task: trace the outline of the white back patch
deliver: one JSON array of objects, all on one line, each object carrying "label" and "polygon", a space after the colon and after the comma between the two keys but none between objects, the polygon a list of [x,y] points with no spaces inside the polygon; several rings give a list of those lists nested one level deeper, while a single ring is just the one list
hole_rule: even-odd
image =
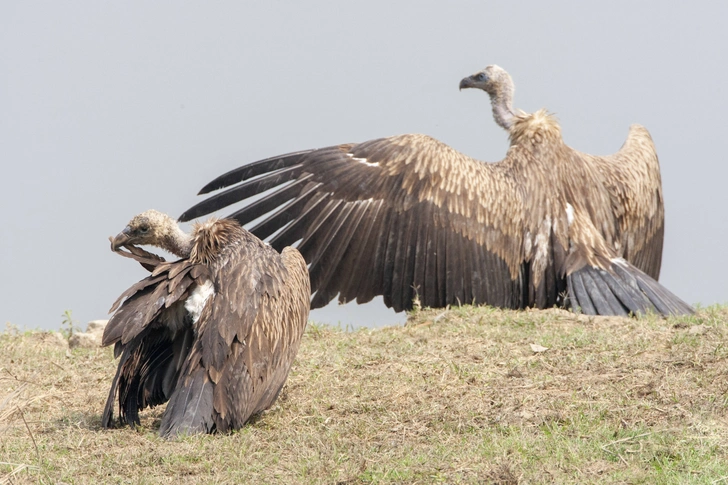
[{"label": "white back patch", "polygon": [[368,166],[376,167],[379,166],[379,163],[372,163],[368,162],[366,158],[360,158],[354,157],[352,153],[347,153],[347,157],[348,155],[353,160]]},{"label": "white back patch", "polygon": [[574,210],[572,205],[568,203],[567,202],[566,207],[567,221],[570,226],[573,222],[574,218]]},{"label": "white back patch", "polygon": [[190,314],[192,318],[192,323],[195,324],[198,320],[208,298],[214,294],[214,287],[212,281],[209,280],[195,288],[185,302],[185,308]]}]

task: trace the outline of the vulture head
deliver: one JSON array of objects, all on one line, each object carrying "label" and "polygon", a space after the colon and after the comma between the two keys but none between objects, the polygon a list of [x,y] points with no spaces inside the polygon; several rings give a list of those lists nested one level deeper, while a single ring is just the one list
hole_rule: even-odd
[{"label": "vulture head", "polygon": [[190,236],[184,233],[174,219],[163,213],[153,210],[148,210],[132,218],[125,228],[111,240],[111,249],[116,252],[121,246],[138,245],[151,245],[160,247],[180,257],[189,257],[191,241]]},{"label": "vulture head", "polygon": [[509,74],[503,69],[496,65],[489,65],[484,69],[472,75],[462,79],[459,86],[460,89],[473,88],[478,88],[488,93],[491,97],[498,96],[505,88],[513,86],[512,80]]},{"label": "vulture head", "polygon": [[491,99],[495,121],[506,130],[510,130],[515,113],[512,107],[512,101],[514,90],[514,86],[510,75],[503,69],[496,65],[489,65],[484,69],[476,73],[461,80],[459,86],[460,90],[470,88],[475,88],[480,89],[488,93]]}]

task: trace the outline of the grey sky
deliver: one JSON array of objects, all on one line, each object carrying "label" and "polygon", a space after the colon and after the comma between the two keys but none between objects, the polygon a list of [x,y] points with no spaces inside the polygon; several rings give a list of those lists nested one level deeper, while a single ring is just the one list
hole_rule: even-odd
[{"label": "grey sky", "polygon": [[[370,0],[353,6],[343,2],[95,2],[0,2],[0,158],[3,186],[0,196],[0,320],[27,327],[58,328],[66,308],[81,322],[103,317],[116,296],[146,273],[139,266],[110,252],[107,237],[117,233],[134,214],[152,207],[176,216],[199,199],[194,194],[210,179],[243,163],[290,151],[410,132],[427,133],[470,155],[494,162],[505,156],[507,136],[492,120],[486,94],[456,89],[461,78],[495,62],[510,72],[516,85],[515,105],[529,112],[544,107],[558,115],[567,144],[594,154],[612,153],[622,145],[631,122],[646,125],[655,140],[661,164],[667,215],[661,282],[688,302],[707,304],[728,301],[724,247],[727,240],[724,137],[727,106],[726,71],[728,2],[398,2]],[[349,305],[311,314],[316,320],[364,323],[403,321],[380,305]]]}]

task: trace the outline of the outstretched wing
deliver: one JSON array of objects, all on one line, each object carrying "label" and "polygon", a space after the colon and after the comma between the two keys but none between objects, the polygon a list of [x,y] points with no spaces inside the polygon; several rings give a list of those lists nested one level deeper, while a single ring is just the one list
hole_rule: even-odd
[{"label": "outstretched wing", "polygon": [[171,398],[161,424],[160,435],[169,437],[182,433],[209,432],[213,430],[224,431],[241,427],[253,413],[262,410],[273,402],[284,382],[297,351],[308,318],[308,299],[310,294],[305,264],[300,256],[297,264],[290,264],[287,249],[282,256],[247,232],[245,240],[235,246],[226,263],[217,270],[215,292],[207,301],[196,324],[197,337],[182,370],[177,389]]},{"label": "outstretched wing", "polygon": [[587,163],[593,164],[604,176],[604,184],[612,198],[612,208],[618,222],[619,233],[617,239],[619,246],[615,248],[617,252],[646,274],[657,280],[660,272],[664,234],[664,205],[659,163],[654,145],[648,131],[640,125],[632,125],[626,141],[618,152],[610,156],[600,157],[584,154],[580,154]]},{"label": "outstretched wing", "polygon": [[273,189],[270,193],[230,215],[244,225],[263,217],[250,231],[269,242],[277,249],[299,242],[298,249],[309,264],[314,308],[324,306],[338,294],[340,303],[356,299],[360,304],[382,294],[386,304],[398,311],[411,308],[414,296],[418,296],[423,306],[440,307],[450,304],[475,302],[515,308],[529,304],[520,272],[524,257],[524,207],[522,190],[503,163],[483,163],[461,154],[443,143],[424,135],[402,135],[366,142],[293,153],[252,163],[225,174],[203,188],[202,193],[238,184],[205,200],[183,214],[180,220],[189,220]]}]

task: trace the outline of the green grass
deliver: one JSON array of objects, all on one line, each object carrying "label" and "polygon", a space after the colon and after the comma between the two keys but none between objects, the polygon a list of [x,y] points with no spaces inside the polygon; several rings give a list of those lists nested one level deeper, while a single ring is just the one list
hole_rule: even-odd
[{"label": "green grass", "polygon": [[[413,313],[406,327],[348,331],[310,324],[288,382],[275,406],[238,432],[227,435],[195,436],[168,443],[155,435],[164,406],[144,412],[140,429],[101,430],[100,415],[116,365],[110,349],[67,349],[63,340],[49,333],[0,333],[0,482],[17,483],[504,483],[727,483],[728,474],[728,308],[709,307],[690,317],[629,319],[579,316],[556,310],[520,312],[464,307]],[[533,352],[531,343],[549,348],[544,352]]]}]

